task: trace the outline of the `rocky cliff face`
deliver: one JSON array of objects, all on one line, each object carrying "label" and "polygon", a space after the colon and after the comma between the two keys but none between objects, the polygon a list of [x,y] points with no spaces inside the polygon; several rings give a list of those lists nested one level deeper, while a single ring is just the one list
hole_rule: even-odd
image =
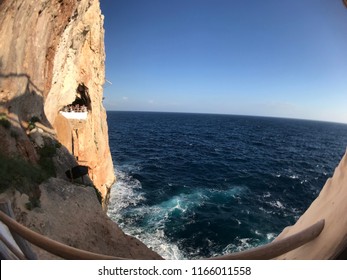
[{"label": "rocky cliff face", "polygon": [[[52,178],[40,185],[41,195],[41,208],[34,208],[29,212],[25,205],[27,199],[26,195],[16,192],[12,200],[12,207],[19,222],[44,235],[54,240],[70,246],[92,252],[130,259],[162,259],[159,255],[149,249],[141,242],[133,237],[127,235],[113,222],[105,215],[98,202],[93,189],[75,185],[57,178]],[[39,259],[57,259],[57,256],[51,254],[37,247],[33,247]]]},{"label": "rocky cliff face", "polygon": [[[89,176],[104,198],[107,198],[108,191],[114,180],[113,166],[108,143],[108,130],[106,120],[106,113],[102,103],[102,87],[104,83],[104,62],[105,58],[103,21],[98,0],[45,0],[41,1],[27,0],[2,0],[0,4],[0,113],[8,119],[16,129],[16,141],[12,141],[4,136],[3,152],[11,151],[27,158],[34,162],[38,157],[28,136],[28,127],[34,118],[43,127],[34,133],[47,133],[58,140],[74,156],[78,164],[89,166]],[[60,112],[64,107],[69,105],[74,109],[76,105],[87,108],[87,117],[83,119],[70,119],[63,116]],[[64,166],[68,169],[77,163],[72,161],[70,166]],[[39,134],[35,139],[41,139]]]},{"label": "rocky cliff face", "polygon": [[[30,228],[50,238],[78,248],[125,258],[160,259],[160,257],[135,238],[126,235],[107,216],[101,207],[94,189],[78,183],[68,181],[65,171],[78,164],[88,166],[89,176],[100,192],[105,202],[114,179],[113,166],[108,141],[108,131],[105,110],[102,103],[102,87],[104,83],[104,62],[105,58],[103,21],[98,0],[0,0],[0,199],[10,200],[18,221]],[[41,259],[57,258],[35,247],[33,247]]]}]

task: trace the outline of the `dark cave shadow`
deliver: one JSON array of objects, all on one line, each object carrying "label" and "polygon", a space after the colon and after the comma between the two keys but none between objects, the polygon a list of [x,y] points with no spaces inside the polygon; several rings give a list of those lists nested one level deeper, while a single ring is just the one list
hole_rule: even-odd
[{"label": "dark cave shadow", "polygon": [[[37,86],[31,79],[30,75],[23,73],[10,73],[6,74],[0,73],[0,109],[2,106],[2,111],[8,114],[13,114],[17,115],[19,122],[23,121],[30,122],[31,118],[35,117],[39,119],[40,123],[49,128],[53,129],[45,114],[44,109],[44,102],[43,95],[44,91]],[[6,85],[3,84],[7,80],[12,79],[11,83],[16,83],[16,79],[23,79],[24,77],[26,85],[23,89],[23,92],[18,96],[12,99],[8,100],[3,100],[6,98],[3,95],[6,89]],[[31,106],[32,103],[36,106]],[[0,61],[0,67],[2,62]]]},{"label": "dark cave shadow", "polygon": [[[29,75],[25,73],[12,73],[4,74],[0,72],[0,81],[3,80],[11,78],[23,78],[23,77],[27,79],[27,87],[28,89],[29,85],[33,87],[37,93],[38,91],[42,96],[43,94],[43,90],[39,89],[32,81],[30,75]],[[0,69],[2,66],[2,58],[0,58]]]},{"label": "dark cave shadow", "polygon": [[[46,117],[44,110],[44,100],[43,95],[44,91],[37,86],[31,79],[29,75],[25,73],[18,73],[20,74],[12,73],[4,74],[0,72],[0,116],[5,115],[7,120],[16,125],[11,127],[11,132],[14,138],[14,139],[22,135],[26,141],[31,141],[25,132],[27,131],[30,123],[35,122],[36,127],[43,129],[47,133],[54,135],[56,134],[53,127]],[[62,146],[56,149],[59,153],[58,158],[61,163],[57,162],[56,165],[56,175],[54,176],[69,181],[65,174],[66,168],[71,168],[78,165],[78,163],[72,155],[67,157],[59,156],[63,154],[65,155],[70,153],[65,146]],[[9,100],[5,100],[6,85],[5,81],[11,84],[18,82],[23,84],[19,88],[20,95]],[[16,81],[16,79],[26,79],[20,81]],[[92,180],[86,178],[87,182]],[[35,106],[30,105],[35,103]]]}]

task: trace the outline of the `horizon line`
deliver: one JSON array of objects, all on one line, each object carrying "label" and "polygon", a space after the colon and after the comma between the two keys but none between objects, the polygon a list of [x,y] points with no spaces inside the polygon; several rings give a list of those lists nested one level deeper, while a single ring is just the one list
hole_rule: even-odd
[{"label": "horizon line", "polygon": [[144,110],[129,110],[107,109],[105,108],[106,112],[119,112],[140,113],[158,113],[179,114],[186,114],[207,115],[212,115],[231,116],[250,117],[257,118],[255,117],[262,118],[284,119],[291,120],[306,121],[319,122],[335,124],[338,124],[347,125],[347,122],[337,121],[328,120],[310,119],[291,117],[276,116],[266,115],[257,115],[239,114],[227,113],[205,112],[192,112],[170,111],[166,111]]}]

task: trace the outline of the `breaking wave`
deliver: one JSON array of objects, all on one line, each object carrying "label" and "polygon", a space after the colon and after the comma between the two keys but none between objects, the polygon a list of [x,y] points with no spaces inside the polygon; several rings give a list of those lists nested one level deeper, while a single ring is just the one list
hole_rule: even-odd
[{"label": "breaking wave", "polygon": [[270,242],[280,233],[283,228],[294,223],[317,195],[344,152],[347,141],[347,125],[341,125],[317,122],[267,118],[213,115],[155,113],[108,112],[109,133],[111,153],[116,166],[117,183],[112,188],[108,214],[127,233],[136,237],[167,259],[194,259],[219,255],[239,251]]}]

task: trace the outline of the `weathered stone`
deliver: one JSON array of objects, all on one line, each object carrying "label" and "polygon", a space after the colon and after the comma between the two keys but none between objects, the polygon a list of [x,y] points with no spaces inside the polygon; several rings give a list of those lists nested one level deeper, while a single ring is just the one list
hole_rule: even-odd
[{"label": "weathered stone", "polygon": [[[36,117],[40,120],[40,125],[46,126],[47,130],[54,129],[57,138],[77,160],[81,164],[89,166],[90,170],[90,178],[105,198],[115,178],[111,156],[109,150],[106,113],[102,103],[102,87],[105,81],[104,72],[104,62],[105,58],[103,21],[98,0],[74,0],[66,1],[50,0],[42,1],[6,0],[1,2],[0,13],[0,111],[10,115],[12,123],[23,130],[28,129],[22,123],[29,122],[31,118]],[[76,99],[77,89],[80,84],[84,84],[88,89],[91,104],[87,120],[80,123],[65,119],[58,113],[64,106],[72,103]],[[27,151],[31,140],[27,137],[20,137],[19,147],[24,147],[21,155],[36,159],[34,150]],[[35,141],[41,146],[39,136],[34,136]]]},{"label": "weathered stone", "polygon": [[[0,110],[1,116],[10,122],[10,127],[0,126],[0,153],[10,157],[21,157],[35,164],[40,160],[35,146],[43,148],[47,145],[48,150],[53,150],[57,177],[45,182],[39,186],[29,186],[40,191],[40,207],[28,212],[25,205],[28,196],[13,195],[10,191],[4,195],[13,202],[17,219],[26,226],[56,240],[75,247],[100,253],[129,258],[148,259],[156,259],[161,258],[139,241],[126,235],[106,215],[97,199],[96,191],[91,187],[87,188],[69,183],[65,173],[67,169],[77,165],[85,165],[89,167],[89,176],[85,176],[84,183],[96,186],[106,201],[111,186],[115,180],[113,166],[108,141],[108,131],[105,110],[102,103],[102,87],[104,83],[105,61],[103,19],[98,0],[2,0],[0,4]],[[69,120],[58,113],[66,106],[74,103],[79,98],[87,102],[88,116],[86,120]],[[40,259],[57,258],[37,248]],[[57,145],[57,139],[63,146]]]},{"label": "weathered stone", "polygon": [[[35,208],[30,211],[26,209],[25,205],[28,201],[28,197],[17,192],[13,201],[13,207],[19,221],[23,224],[33,229],[37,232],[52,239],[73,247],[97,253],[132,259],[161,259],[161,257],[148,248],[141,242],[124,234],[119,227],[106,216],[97,200],[93,188],[74,185],[60,179],[52,178],[40,186],[41,194],[41,208]],[[41,249],[33,247],[40,259],[56,259],[57,257]]]},{"label": "weathered stone", "polygon": [[29,135],[32,140],[37,146],[41,148],[43,147],[45,143],[44,142],[44,138],[43,140],[42,133],[43,131],[36,128],[35,128],[29,132]]}]

